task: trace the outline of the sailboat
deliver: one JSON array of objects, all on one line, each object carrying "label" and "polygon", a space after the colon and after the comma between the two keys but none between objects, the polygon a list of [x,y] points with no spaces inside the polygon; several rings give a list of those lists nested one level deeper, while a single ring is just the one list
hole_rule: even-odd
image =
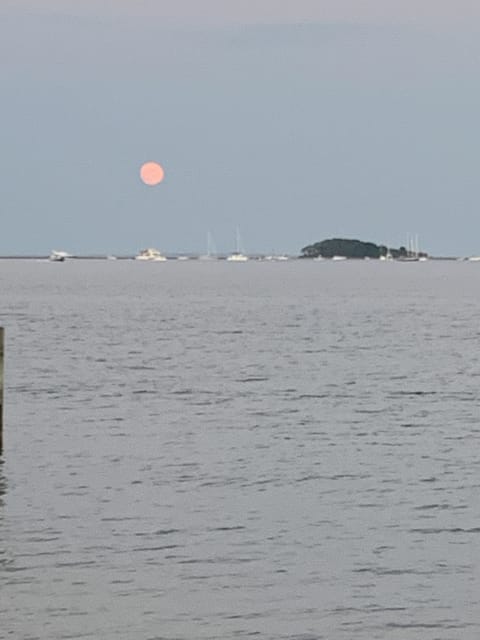
[{"label": "sailboat", "polygon": [[407,234],[407,255],[404,261],[413,262],[418,262],[418,235],[414,235]]},{"label": "sailboat", "polygon": [[389,247],[387,245],[386,249],[386,253],[379,256],[379,260],[382,261],[389,261],[393,260],[393,257]]},{"label": "sailboat", "polygon": [[217,253],[215,244],[212,233],[209,230],[207,233],[207,254],[199,256],[199,260],[206,261],[213,260],[217,260]]},{"label": "sailboat", "polygon": [[428,260],[428,256],[426,254],[422,254],[419,250],[419,246],[418,233],[411,237],[410,233],[407,237],[407,255],[399,258],[400,261],[405,262],[424,262]]},{"label": "sailboat", "polygon": [[245,262],[249,260],[249,257],[244,254],[241,250],[241,246],[240,235],[238,227],[237,226],[236,233],[236,250],[225,259],[228,261],[241,262]]}]

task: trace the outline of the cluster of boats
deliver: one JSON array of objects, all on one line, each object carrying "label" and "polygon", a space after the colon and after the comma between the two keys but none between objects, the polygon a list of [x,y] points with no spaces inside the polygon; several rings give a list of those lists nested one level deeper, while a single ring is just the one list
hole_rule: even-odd
[{"label": "cluster of boats", "polygon": [[[207,232],[207,253],[199,256],[185,255],[167,256],[157,249],[152,247],[142,249],[137,255],[130,257],[137,261],[146,262],[165,262],[172,259],[180,261],[193,259],[203,261],[224,260],[228,262],[246,262],[250,260],[271,261],[286,261],[294,258],[284,254],[279,254],[250,256],[245,253],[242,247],[238,227],[236,233],[236,250],[227,255],[218,255],[212,234]],[[423,262],[428,260],[428,256],[418,250],[418,236],[408,236],[408,250],[402,255],[394,255],[388,248],[385,254],[379,257],[379,261]],[[48,259],[54,262],[62,262],[75,256],[64,251],[53,250]],[[349,259],[344,255],[334,255],[328,258],[319,254],[313,261],[343,261]],[[464,260],[480,261],[480,256],[474,256],[469,258],[460,258]],[[116,256],[108,255],[106,259],[115,260]],[[371,260],[367,256],[364,260]]]},{"label": "cluster of boats", "polygon": [[[165,262],[168,260],[184,261],[188,260],[211,261],[246,262],[250,260],[267,262],[271,261],[278,262],[293,260],[296,258],[285,254],[273,255],[249,256],[239,251],[234,252],[226,256],[210,253],[198,256],[184,255],[171,256],[167,257],[157,249],[153,248],[147,248],[141,250],[137,255],[133,256],[133,260],[148,262]],[[426,255],[393,257],[387,254],[379,257],[379,261],[412,262],[425,262],[430,259]],[[49,257],[49,261],[54,262],[63,262],[72,258],[78,257],[64,251],[53,250]],[[313,262],[321,261],[330,262],[344,261],[350,259],[345,256],[337,255],[327,258],[320,255],[312,259]],[[452,258],[450,259],[462,261],[480,262],[480,256],[472,256],[470,257]],[[118,258],[113,255],[105,256],[87,256],[114,260]],[[364,260],[371,260],[367,256]]]},{"label": "cluster of boats", "polygon": [[[144,262],[165,262],[169,260],[184,261],[188,260],[211,261],[222,260],[230,262],[246,262],[250,260],[277,261],[285,261],[291,259],[290,256],[285,255],[249,256],[239,251],[234,252],[226,256],[210,253],[198,256],[185,255],[167,256],[157,249],[152,247],[141,250],[137,255],[133,256],[133,260]],[[53,250],[48,259],[53,262],[63,262],[67,259],[77,257],[64,251]],[[110,255],[104,257],[109,260],[117,260],[116,256]],[[96,256],[100,258],[104,256]]]},{"label": "cluster of boats", "polygon": [[[216,254],[210,253],[193,258],[202,261],[211,261],[223,259],[229,262],[247,262],[251,258],[240,251],[236,251],[225,257],[221,257]],[[135,256],[135,260],[146,261],[163,262],[167,260],[168,258],[156,249],[152,248],[140,250],[138,255]],[[260,259],[268,261],[285,261],[289,259],[289,256],[285,255],[272,255],[254,259]],[[184,255],[180,255],[175,258],[177,260],[188,260],[192,257]]]},{"label": "cluster of boats", "polygon": [[[246,262],[250,260],[271,261],[286,261],[292,258],[289,255],[279,254],[250,256],[245,253],[241,243],[239,231],[237,227],[236,234],[236,250],[227,255],[221,255],[217,253],[212,234],[208,231],[207,236],[207,250],[206,254],[197,256],[187,255],[165,256],[162,252],[155,248],[151,247],[142,249],[137,255],[130,257],[137,261],[146,262],[165,262],[168,260],[173,259],[181,261],[193,259],[202,261],[225,260],[228,262]],[[428,259],[426,255],[419,252],[418,247],[418,235],[413,240],[409,237],[409,250],[403,255],[397,255],[393,256],[391,251],[387,248],[387,252],[379,257],[379,261],[388,261],[393,260],[405,262],[424,261]],[[51,261],[62,262],[74,256],[64,251],[52,251],[50,258]],[[329,257],[318,255],[312,259],[318,261],[328,260],[335,261],[343,261],[349,258],[344,255],[334,255]],[[106,256],[107,259],[116,259],[115,256]],[[366,256],[365,260],[371,259]],[[470,258],[473,260],[480,258]]]}]

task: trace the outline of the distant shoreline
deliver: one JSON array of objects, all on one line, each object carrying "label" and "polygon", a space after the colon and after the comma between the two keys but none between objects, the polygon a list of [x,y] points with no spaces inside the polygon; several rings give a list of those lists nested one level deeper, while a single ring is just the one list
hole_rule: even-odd
[{"label": "distant shoreline", "polygon": [[[82,260],[98,260],[113,261],[112,258],[116,260],[135,260],[135,254],[122,255],[88,254],[81,254],[68,257],[67,261]],[[26,260],[49,261],[49,255],[35,254],[8,254],[6,255],[0,255],[0,260]],[[201,254],[187,254],[186,253],[165,255],[168,261],[184,261],[186,256],[187,261],[197,261],[202,262],[201,258]],[[475,261],[468,257],[454,256],[429,256],[428,261]],[[291,255],[285,254],[289,261],[311,262],[314,258],[296,255]],[[249,257],[252,261],[270,261],[265,254],[250,254]],[[226,261],[228,254],[219,254],[211,261]],[[345,257],[345,261],[351,261],[360,262],[368,261],[363,258]],[[381,262],[381,260],[373,257],[370,261],[375,262]],[[324,262],[330,262],[333,258],[324,258]],[[403,262],[396,259],[392,261]]]}]

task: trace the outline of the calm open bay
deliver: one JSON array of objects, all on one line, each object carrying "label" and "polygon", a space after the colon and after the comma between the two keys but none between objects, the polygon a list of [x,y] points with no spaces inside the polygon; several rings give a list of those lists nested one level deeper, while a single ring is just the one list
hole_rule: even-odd
[{"label": "calm open bay", "polygon": [[480,635],[480,265],[472,263],[291,262],[275,263],[80,261],[56,262],[0,261],[0,324],[6,328],[5,448],[0,464],[0,637],[18,640],[89,638],[108,640],[225,640],[230,638],[358,640],[476,640]]}]

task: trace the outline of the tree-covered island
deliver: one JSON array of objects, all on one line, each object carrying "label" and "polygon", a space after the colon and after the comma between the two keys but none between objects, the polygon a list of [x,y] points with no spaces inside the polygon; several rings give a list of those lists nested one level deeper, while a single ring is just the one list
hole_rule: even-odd
[{"label": "tree-covered island", "polygon": [[360,259],[370,258],[375,259],[390,257],[394,259],[404,259],[426,257],[425,253],[414,254],[403,246],[397,249],[388,247],[384,245],[377,245],[371,242],[366,242],[354,239],[333,238],[320,241],[302,248],[300,257],[305,258],[313,258],[320,257],[327,258],[340,257]]}]

